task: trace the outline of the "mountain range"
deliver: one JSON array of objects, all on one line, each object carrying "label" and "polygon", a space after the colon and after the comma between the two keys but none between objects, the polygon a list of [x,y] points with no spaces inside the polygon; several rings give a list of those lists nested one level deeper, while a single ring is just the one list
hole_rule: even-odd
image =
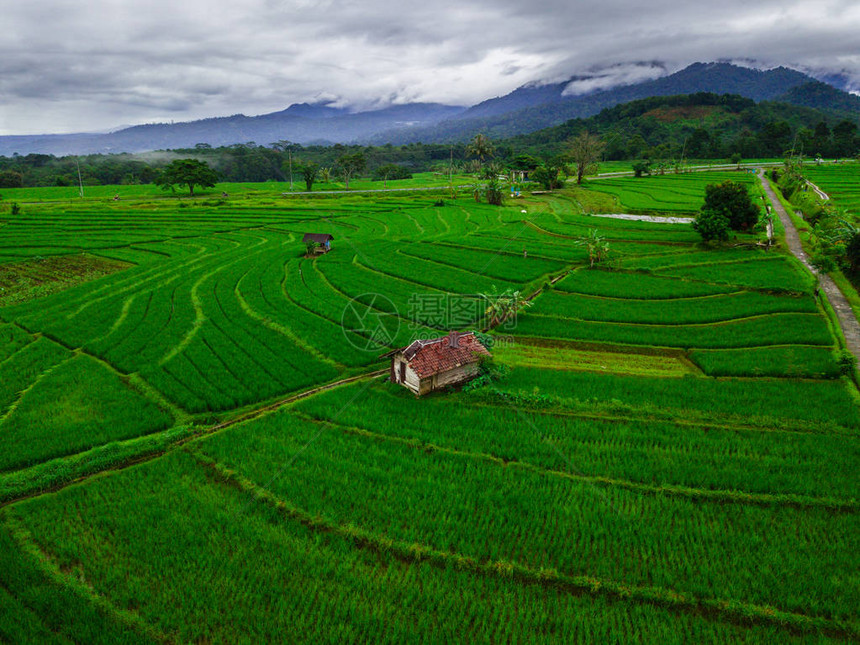
[{"label": "mountain range", "polygon": [[529,83],[506,95],[484,101],[468,108],[434,103],[415,103],[374,110],[354,112],[324,104],[295,104],[282,111],[256,116],[237,115],[186,122],[138,125],[107,133],[89,133],[58,135],[0,136],[0,155],[39,153],[56,155],[145,151],[194,147],[198,143],[220,146],[252,142],[265,146],[280,141],[308,144],[362,143],[399,145],[418,141],[428,143],[466,140],[481,131],[494,139],[524,134],[560,124],[570,119],[592,116],[608,107],[642,98],[704,92],[739,95],[757,101],[776,101],[817,109],[854,119],[860,118],[860,98],[833,85],[839,79],[824,78],[824,82],[798,71],[784,67],[762,70],[725,63],[695,63],[679,71],[656,79],[584,93],[572,93],[590,77],[578,76],[556,83]]}]

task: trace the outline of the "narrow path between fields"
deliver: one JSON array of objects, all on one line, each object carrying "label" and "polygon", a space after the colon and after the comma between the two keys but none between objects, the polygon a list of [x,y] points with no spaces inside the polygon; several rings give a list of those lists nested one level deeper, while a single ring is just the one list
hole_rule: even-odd
[{"label": "narrow path between fields", "polygon": [[328,390],[344,385],[388,374],[389,368],[374,369],[291,394],[276,401],[247,410],[233,417],[214,425],[202,427],[198,430],[174,442],[162,450],[134,455],[123,461],[87,473],[56,485],[0,502],[0,508],[43,495],[50,494],[109,472],[121,471],[133,466],[159,458],[180,446],[230,427],[256,418],[290,404]]},{"label": "narrow path between fields", "polygon": [[791,252],[818,278],[820,286],[836,313],[846,341],[847,349],[855,356],[855,364],[860,368],[860,325],[844,295],[832,279],[827,274],[821,273],[813,267],[801,244],[798,232],[785,209],[770,185],[761,168],[759,176],[762,186],[785,229],[786,241]]}]

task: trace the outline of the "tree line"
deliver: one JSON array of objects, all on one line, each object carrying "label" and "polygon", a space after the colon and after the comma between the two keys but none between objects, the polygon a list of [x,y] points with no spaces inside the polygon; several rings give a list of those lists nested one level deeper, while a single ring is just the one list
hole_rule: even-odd
[{"label": "tree line", "polygon": [[208,164],[223,182],[293,181],[313,183],[330,180],[343,174],[345,160],[364,160],[345,179],[364,173],[384,181],[402,179],[416,172],[481,172],[489,161],[498,170],[519,170],[537,172],[536,180],[549,186],[562,170],[564,157],[569,153],[570,143],[585,131],[602,137],[601,160],[650,160],[654,166],[668,167],[685,159],[711,159],[783,157],[789,152],[810,157],[848,157],[860,152],[857,119],[835,117],[815,109],[770,102],[758,103],[736,95],[699,94],[648,98],[609,108],[588,119],[573,119],[558,126],[496,142],[490,155],[475,149],[473,142],[368,146],[358,145],[305,146],[285,140],[262,145],[253,142],[217,147],[202,143],[190,148],[140,154],[109,154],[59,157],[42,154],[0,156],[0,187],[85,185],[153,183],[168,164],[177,159],[192,158]]}]

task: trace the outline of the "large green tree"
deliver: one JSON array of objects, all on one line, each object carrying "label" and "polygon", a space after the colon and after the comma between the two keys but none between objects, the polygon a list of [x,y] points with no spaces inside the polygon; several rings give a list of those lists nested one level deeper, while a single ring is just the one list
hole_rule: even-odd
[{"label": "large green tree", "polygon": [[752,228],[758,221],[760,212],[758,207],[753,201],[745,185],[728,180],[719,184],[708,184],[705,189],[705,201],[701,209],[701,213],[710,212],[720,214],[727,220],[731,229],[744,231]]},{"label": "large green tree", "polygon": [[584,176],[589,172],[595,170],[598,162],[600,161],[605,145],[601,138],[586,131],[584,131],[569,141],[568,146],[568,152],[570,160],[575,168],[577,184],[581,184]]},{"label": "large green tree", "polygon": [[311,192],[320,170],[319,164],[315,162],[307,162],[300,165],[300,170],[303,176],[306,186],[306,191]]},{"label": "large green tree", "polygon": [[176,186],[188,186],[189,194],[193,196],[195,186],[206,187],[213,187],[218,180],[218,174],[204,162],[194,159],[179,159],[173,161],[164,168],[155,179],[155,184],[166,190],[174,190]]},{"label": "large green tree", "polygon": [[366,166],[366,159],[363,153],[357,151],[356,153],[344,154],[337,159],[336,165],[340,174],[344,180],[346,189],[348,189],[350,178],[364,170]]}]

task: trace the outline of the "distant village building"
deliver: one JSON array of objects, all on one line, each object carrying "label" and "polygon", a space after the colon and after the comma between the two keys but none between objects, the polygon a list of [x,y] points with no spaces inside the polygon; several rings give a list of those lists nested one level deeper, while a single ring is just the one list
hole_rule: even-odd
[{"label": "distant village building", "polygon": [[307,245],[312,244],[316,245],[313,250],[313,254],[323,254],[329,252],[331,249],[331,241],[335,238],[329,234],[324,234],[306,233],[304,236],[302,241]]},{"label": "distant village building", "polygon": [[478,340],[473,332],[452,332],[445,336],[434,339],[420,339],[403,348],[395,350],[385,355],[391,358],[390,380],[409,389],[418,396],[452,385],[466,382],[478,374],[480,360],[490,357],[490,353]]}]

